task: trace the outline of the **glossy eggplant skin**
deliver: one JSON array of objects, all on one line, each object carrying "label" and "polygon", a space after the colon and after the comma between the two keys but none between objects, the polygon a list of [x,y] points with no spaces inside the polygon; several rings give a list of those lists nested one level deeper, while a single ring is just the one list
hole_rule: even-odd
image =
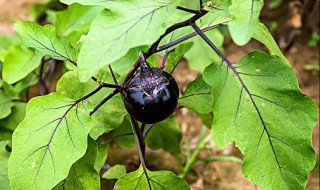
[{"label": "glossy eggplant skin", "polygon": [[143,123],[150,124],[158,122],[163,120],[170,116],[174,111],[177,105],[178,100],[179,96],[179,89],[177,84],[174,78],[167,72],[163,71],[159,68],[152,68],[150,72],[146,73],[140,70],[138,70],[134,77],[129,81],[125,87],[122,92],[122,97],[124,101],[126,109],[131,115],[135,119]]}]

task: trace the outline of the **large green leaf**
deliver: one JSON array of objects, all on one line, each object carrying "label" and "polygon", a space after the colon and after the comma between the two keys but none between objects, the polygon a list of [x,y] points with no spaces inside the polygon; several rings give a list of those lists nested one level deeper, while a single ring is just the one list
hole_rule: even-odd
[{"label": "large green leaf", "polygon": [[108,9],[117,10],[130,10],[132,11],[150,7],[151,6],[156,6],[160,5],[164,3],[166,4],[170,4],[172,3],[168,0],[168,1],[159,0],[161,1],[143,0],[114,0],[110,1],[92,0],[59,0],[63,3],[70,5],[74,3],[78,3],[84,5],[96,5],[101,6]]},{"label": "large green leaf", "polygon": [[34,70],[40,65],[42,56],[36,55],[34,51],[24,46],[13,46],[8,50],[8,54],[5,56],[3,66],[2,77],[3,75],[3,80],[11,84],[15,83],[20,80],[27,76],[28,74]]},{"label": "large green leaf", "polygon": [[15,23],[14,28],[19,35],[23,44],[27,46],[35,48],[37,53],[40,55],[49,55],[55,59],[62,60],[68,60],[74,62],[76,58],[76,54],[74,48],[70,44],[67,38],[57,36],[55,27],[51,25],[40,26],[35,23],[27,21],[19,21]]},{"label": "large green leaf", "polygon": [[181,146],[180,144],[182,136],[180,128],[177,122],[176,121],[175,117],[169,117],[169,118],[159,123],[155,124],[150,132],[148,133],[147,138],[147,142],[148,146],[152,149],[158,149],[162,148],[166,151],[170,152],[170,153],[175,155],[179,155],[181,151]]},{"label": "large green leaf", "polygon": [[95,159],[97,154],[97,145],[93,139],[89,138],[88,139],[88,147],[86,152],[84,156],[75,163],[72,166],[69,172],[69,173],[68,177],[58,184],[54,189],[56,190],[60,189],[63,190],[68,189],[72,189],[77,190],[75,189],[96,190],[100,190],[100,178],[98,173],[94,168]]},{"label": "large green leaf", "polygon": [[167,0],[154,1],[152,0],[134,0],[132,1],[125,1],[104,2],[107,8],[112,8],[103,10],[97,18],[93,22],[90,28],[90,30],[81,48],[78,59],[80,79],[81,83],[87,81],[91,76],[96,74],[100,69],[124,56],[131,48],[144,45],[149,45],[155,41],[165,30],[170,24],[165,24],[166,18],[168,18],[172,11],[175,10],[175,6]]},{"label": "large green leaf", "polygon": [[187,87],[183,96],[179,98],[179,104],[188,108],[196,112],[203,114],[210,113],[212,110],[212,99],[211,86],[210,86],[204,82],[202,75],[199,75],[196,79],[188,84]]},{"label": "large green leaf", "polygon": [[48,95],[34,98],[29,101],[27,107],[26,116],[14,132],[12,141],[13,147],[9,162],[9,177],[12,185],[11,189],[49,189],[54,187],[57,183],[66,178],[72,165],[85,154],[87,143],[87,136],[91,129],[92,125],[90,124],[91,120],[89,114],[85,108],[90,108],[90,105],[85,102],[80,102],[76,105],[75,101],[58,93],[52,93]]},{"label": "large green leaf", "polygon": [[213,137],[218,146],[225,147],[228,141],[234,141],[244,155],[243,173],[249,180],[265,189],[305,189],[307,175],[315,165],[315,154],[311,144],[311,133],[317,119],[318,112],[315,103],[307,96],[301,93],[294,73],[288,65],[275,56],[271,56],[259,51],[254,51],[246,55],[234,66],[228,66],[225,64],[213,64],[208,67],[204,73],[204,78],[208,83],[212,85],[213,99],[213,107],[214,117],[212,127],[212,131]]},{"label": "large green leaf", "polygon": [[[186,190],[190,189],[189,185],[182,179],[175,175],[171,172],[167,171],[158,171],[154,172],[147,170],[147,172],[151,186],[152,189],[159,190]],[[115,185],[114,189],[119,190],[132,190],[136,189],[143,190],[149,190],[149,188],[146,176],[144,174],[142,167],[140,166],[138,170],[135,171],[125,175],[120,178]]]},{"label": "large green leaf", "polygon": [[260,12],[263,6],[263,0],[232,0],[232,4],[229,8],[229,12],[233,18],[232,19],[229,24],[228,24],[231,36],[235,43],[239,45],[243,45],[247,43],[251,38],[259,26],[259,18]]},{"label": "large green leaf", "polygon": [[4,91],[0,90],[0,119],[2,119],[6,117],[11,113],[11,109],[14,105],[14,104],[10,98]]}]

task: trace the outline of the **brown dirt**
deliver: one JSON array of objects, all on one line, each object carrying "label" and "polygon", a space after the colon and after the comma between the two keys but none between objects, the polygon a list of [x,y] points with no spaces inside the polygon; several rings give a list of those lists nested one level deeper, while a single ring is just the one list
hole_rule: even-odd
[{"label": "brown dirt", "polygon": [[33,3],[42,2],[41,0],[0,0],[0,6],[2,10],[0,12],[0,34],[6,34],[8,35],[13,33],[13,26],[11,22],[15,20],[27,20],[28,18],[28,14],[29,8]]},{"label": "brown dirt", "polygon": [[[290,5],[290,1],[284,1],[280,9],[273,11],[264,8],[261,18],[267,24],[277,19],[279,27],[274,33],[285,53],[293,68],[296,73],[302,91],[314,99],[319,107],[319,72],[306,70],[304,65],[319,65],[319,44],[315,47],[310,47],[306,45],[312,31],[317,31],[319,34],[319,1],[317,1],[315,7],[311,12],[309,18],[303,28],[299,28],[299,23],[292,16],[294,8]],[[213,162],[206,165],[201,165],[194,168],[186,178],[191,185],[193,190],[209,190],[213,189],[222,190],[231,190],[235,189],[239,190],[256,190],[261,188],[256,186],[243,177],[240,164],[232,162]],[[41,2],[41,0],[0,0],[0,7],[2,7],[0,14],[0,34],[13,34],[12,20],[27,20],[28,10],[31,4],[35,2]],[[202,125],[200,119],[193,113],[185,109],[180,109],[177,113],[183,134],[183,142],[188,141],[191,148],[194,148],[197,144],[200,129]],[[171,155],[162,151],[154,151],[147,149],[147,160],[150,168],[165,169],[169,169],[176,172],[178,169],[178,160]],[[110,150],[110,156],[108,162],[111,165],[118,163],[125,163],[130,168],[138,167],[133,163],[138,163],[138,160],[137,153],[135,149],[125,150],[114,147]],[[233,62],[235,62],[248,52],[255,49],[267,50],[262,46],[258,42],[253,41],[243,47],[238,47],[231,43],[230,39],[225,42],[225,55]],[[175,77],[183,89],[187,83],[196,77],[199,73],[188,68],[186,63],[181,63],[177,69]],[[231,143],[229,149],[223,151],[217,148],[210,150],[201,151],[199,156],[232,155],[241,156]],[[307,190],[319,190],[319,164],[309,176]],[[316,151],[319,163],[319,121],[318,121],[312,135],[313,139],[313,146]]]}]

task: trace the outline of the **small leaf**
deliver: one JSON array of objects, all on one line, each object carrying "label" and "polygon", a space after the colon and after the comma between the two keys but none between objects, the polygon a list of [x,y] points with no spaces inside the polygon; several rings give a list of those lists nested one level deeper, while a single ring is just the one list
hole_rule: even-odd
[{"label": "small leaf", "polygon": [[29,19],[32,21],[36,22],[42,17],[40,16],[44,16],[45,13],[49,8],[48,4],[36,3],[34,5],[33,3],[29,9]]},{"label": "small leaf", "polygon": [[3,80],[11,84],[15,83],[20,80],[24,78],[31,72],[36,69],[40,65],[42,56],[36,55],[34,51],[26,47],[22,46],[12,46],[9,50],[7,55],[6,55],[4,59],[2,77],[3,75]]},{"label": "small leaf", "polygon": [[[151,186],[152,189],[161,190],[186,190],[190,189],[189,185],[182,179],[177,176],[171,172],[169,171],[159,171],[153,172],[148,170],[145,172],[147,172]],[[140,165],[139,169],[133,172],[127,174],[121,177],[116,183],[114,189],[119,190],[132,190],[136,189],[143,190],[149,190],[148,182],[141,166]]]},{"label": "small leaf", "polygon": [[28,102],[25,119],[20,124],[14,132],[12,141],[13,147],[9,162],[9,177],[12,185],[12,189],[51,189],[67,176],[72,165],[85,154],[87,143],[87,136],[92,127],[90,115],[85,108],[90,108],[89,104],[85,102],[77,102],[58,93],[52,93],[48,95],[34,98]]},{"label": "small leaf", "polygon": [[129,50],[127,54],[119,59],[112,63],[111,64],[113,71],[121,76],[125,76],[130,70],[133,65],[138,58],[139,53],[142,51],[146,51],[148,48],[148,46],[138,46],[140,47],[136,47]]},{"label": "small leaf", "polygon": [[0,189],[3,190],[11,190],[8,176],[8,159],[10,154],[6,149],[6,147],[9,142],[10,141],[0,141]]},{"label": "small leaf", "polygon": [[98,172],[100,172],[101,168],[102,168],[106,161],[108,156],[109,144],[99,140],[97,140],[98,149],[97,156],[95,162],[95,170]]},{"label": "small leaf", "polygon": [[32,86],[38,82],[38,77],[34,73],[30,73],[28,76],[19,81],[13,85],[8,84],[5,80],[3,83],[3,88],[6,93],[11,97],[13,98],[17,98],[17,97],[21,98],[25,97],[26,94],[25,93],[28,87]]},{"label": "small leaf", "polygon": [[92,21],[99,13],[103,8],[99,6],[85,6],[78,4],[72,4],[65,10],[57,12],[56,15],[56,26],[57,34],[60,36],[67,36],[72,32],[76,31],[83,30],[85,27],[88,32],[89,28]]},{"label": "small leaf", "polygon": [[[212,50],[200,36],[195,36],[197,37],[193,37],[190,41],[194,42],[194,45],[192,49],[188,52],[185,55],[191,68],[201,71],[202,71],[209,65],[213,62],[216,62],[221,60],[221,59],[217,54],[213,53],[207,53],[212,51]],[[224,37],[220,31],[216,29],[212,29],[214,30],[207,31],[206,34],[208,37],[214,41],[216,46],[220,49],[222,49],[222,48]]]},{"label": "small leaf", "polygon": [[281,60],[289,65],[290,65],[288,61],[284,55],[283,55],[276,42],[270,33],[268,29],[263,23],[259,23],[259,26],[253,36],[253,38],[254,38],[262,43],[267,47],[270,54],[273,55],[278,56]]},{"label": "small leaf", "polygon": [[103,174],[102,178],[107,179],[118,179],[127,173],[125,166],[121,165],[115,165],[112,167]]},{"label": "small leaf", "polygon": [[11,114],[11,109],[14,105],[14,104],[11,100],[9,96],[7,95],[6,94],[4,91],[0,90],[0,119],[2,119],[6,117]]},{"label": "small leaf", "polygon": [[8,161],[10,154],[11,153],[7,150],[7,146],[10,145],[10,141],[8,140],[0,140],[0,160],[3,160]]},{"label": "small leaf", "polygon": [[3,60],[1,57],[2,52],[6,50],[11,46],[16,45],[18,45],[19,39],[17,35],[8,36],[4,35],[0,35],[0,61],[4,61]]},{"label": "small leaf", "polygon": [[94,163],[96,158],[97,152],[97,145],[93,139],[89,138],[88,139],[88,147],[86,152],[84,156],[75,163],[72,166],[69,172],[69,173],[68,177],[58,184],[54,189],[55,190],[62,189],[60,190],[71,189],[81,189],[100,190],[100,177],[98,173],[94,168]]},{"label": "small leaf", "polygon": [[203,0],[204,5],[204,9],[210,11],[218,12],[218,13],[222,12],[226,12],[228,11],[228,7],[232,6],[231,5],[231,0]]},{"label": "small leaf", "polygon": [[194,44],[193,42],[185,42],[187,43],[182,43],[176,48],[174,52],[173,52],[168,55],[168,60],[167,58],[168,64],[166,70],[168,73],[172,73],[179,62],[187,52],[191,49]]},{"label": "small leaf", "polygon": [[50,55],[53,59],[64,60],[69,60],[70,62],[74,62],[76,58],[76,53],[74,49],[70,44],[67,38],[57,36],[55,27],[51,25],[40,26],[35,23],[27,21],[19,21],[15,23],[14,28],[19,35],[23,44],[27,46],[35,48],[38,55],[43,55],[41,56]]},{"label": "small leaf", "polygon": [[115,136],[116,136],[120,135],[120,136],[114,139],[115,142],[121,147],[126,148],[130,148],[134,146],[135,144],[135,140],[133,136],[134,135],[129,135],[121,136],[121,135],[126,134],[132,133],[132,129],[131,124],[127,115],[124,119],[122,124],[111,133]]},{"label": "small leaf", "polygon": [[12,107],[12,112],[9,116],[4,119],[0,120],[0,126],[3,126],[3,128],[13,131],[14,131],[21,121],[24,119],[26,111],[26,103],[22,102],[15,102],[14,105],[14,107]]},{"label": "small leaf", "polygon": [[187,86],[186,90],[183,96],[179,98],[179,102],[181,105],[186,107],[196,112],[201,114],[205,114],[211,112],[212,110],[212,99],[211,86],[205,83],[202,77],[202,75],[199,75],[195,80],[190,82]]},{"label": "small leaf", "polygon": [[99,6],[84,6],[76,3],[71,5],[65,10],[56,12],[55,11],[56,22],[55,27],[56,25],[57,34],[60,36],[67,36],[73,46],[77,48],[77,50],[80,48],[82,43],[79,43],[79,41],[84,34],[85,36],[88,32],[91,24],[94,18],[102,11],[103,7]]},{"label": "small leaf", "polygon": [[8,141],[10,142],[9,145],[11,147],[12,131],[10,131],[6,129],[1,126],[0,127],[0,141]]},{"label": "small leaf", "polygon": [[318,116],[318,109],[314,102],[307,96],[301,93],[295,76],[289,65],[285,63],[280,59],[274,56],[270,56],[260,51],[253,51],[244,56],[235,66],[228,66],[225,64],[212,64],[204,74],[205,81],[212,81],[213,103],[213,107],[214,117],[212,127],[213,138],[219,147],[225,147],[228,141],[234,141],[244,155],[243,173],[246,178],[265,189],[304,189],[306,184],[307,174],[312,170],[315,165],[316,159],[314,151],[311,145],[311,135]]},{"label": "small leaf", "polygon": [[235,43],[239,45],[244,45],[249,41],[256,31],[259,26],[259,18],[260,12],[263,6],[263,0],[232,0],[232,4],[229,8],[230,13],[233,17],[229,24],[228,24],[231,36]]},{"label": "small leaf", "polygon": [[174,155],[179,155],[181,152],[181,144],[180,146],[182,136],[180,128],[177,122],[176,121],[175,117],[172,116],[159,123],[155,124],[147,136],[147,143],[149,148],[156,150],[162,148],[166,151],[169,152]]}]

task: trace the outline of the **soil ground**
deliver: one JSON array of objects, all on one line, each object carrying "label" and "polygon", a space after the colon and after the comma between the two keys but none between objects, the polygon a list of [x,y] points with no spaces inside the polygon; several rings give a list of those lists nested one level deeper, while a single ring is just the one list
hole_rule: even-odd
[{"label": "soil ground", "polygon": [[[279,9],[272,10],[268,9],[266,5],[262,12],[261,19],[267,26],[271,26],[276,21],[278,26],[273,33],[290,63],[297,76],[302,92],[312,97],[319,107],[319,70],[306,68],[310,65],[319,65],[319,43],[314,47],[309,46],[308,43],[312,32],[319,32],[319,1],[317,1],[307,15],[303,17],[304,22],[300,23],[301,12],[302,8],[298,1],[284,1]],[[243,177],[240,164],[233,162],[212,162],[205,165],[200,165],[194,168],[186,178],[191,185],[193,190],[209,190],[213,189],[222,190],[255,190],[260,188],[256,186]],[[14,32],[12,26],[11,20],[24,20],[28,19],[28,10],[31,4],[35,2],[41,2],[41,0],[0,0],[0,6],[2,10],[0,13],[0,34],[11,34]],[[183,134],[183,141],[190,141],[190,147],[194,148],[197,144],[199,134],[202,124],[195,114],[185,109],[180,109],[177,114]],[[168,153],[161,151],[153,151],[148,149],[147,159],[149,167],[159,169],[168,169],[173,171],[177,171],[178,160]],[[138,155],[135,149],[125,150],[113,146],[110,151],[110,156],[108,162],[111,165],[118,163],[125,163],[128,168],[135,168],[139,157],[131,155]],[[253,40],[250,43],[243,47],[236,46],[232,43],[230,37],[225,41],[225,55],[233,62],[235,62],[248,52],[255,49],[259,49],[266,51],[265,47]],[[190,70],[185,61],[178,66],[175,76],[180,86],[185,86],[187,82],[195,78],[200,73]],[[233,155],[241,157],[242,156],[232,143],[227,150],[214,149],[201,151],[198,157],[222,155]],[[308,190],[319,190],[319,163],[309,175],[307,187]],[[319,120],[313,131],[313,146],[317,154],[318,164],[319,162]],[[103,181],[105,188],[113,184],[108,182]],[[270,1],[266,1],[267,6]],[[211,144],[215,144],[212,140]]]}]

